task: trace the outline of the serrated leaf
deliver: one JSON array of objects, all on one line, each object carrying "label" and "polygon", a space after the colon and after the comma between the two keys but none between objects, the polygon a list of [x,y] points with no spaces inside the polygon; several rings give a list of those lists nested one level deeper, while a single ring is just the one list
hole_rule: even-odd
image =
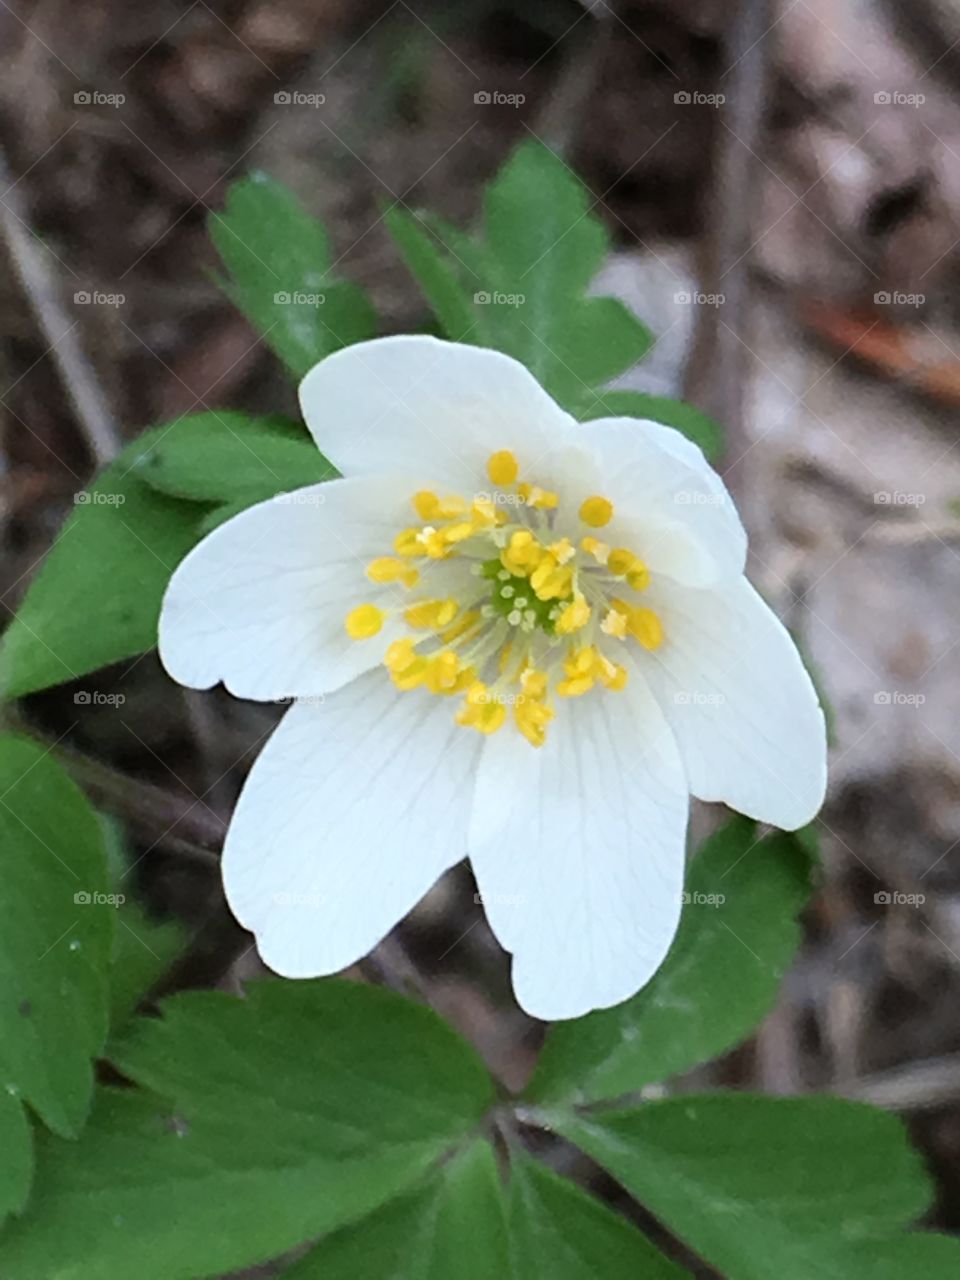
[{"label": "serrated leaf", "polygon": [[397,205],[384,214],[384,224],[398,246],[408,268],[417,281],[447,336],[456,341],[468,340],[478,321],[470,292],[461,284],[458,274],[446,255],[431,236],[421,220]]},{"label": "serrated leaf", "polygon": [[370,1216],[329,1236],[284,1275],[284,1280],[430,1280],[509,1280],[505,1207],[494,1155],[488,1143],[480,1140],[443,1165],[441,1170],[413,1193],[399,1197]]},{"label": "serrated leaf", "polygon": [[293,373],[302,377],[319,359],[344,346],[375,336],[377,318],[365,293],[353,283],[332,278],[329,242],[322,225],[305,211],[287,187],[258,172],[231,185],[223,212],[210,214],[209,232],[231,276],[228,292],[250,321]]},{"label": "serrated leaf", "polygon": [[606,255],[610,238],[592,210],[594,202],[581,182],[559,158],[541,144],[531,141],[520,144],[485,191],[485,240],[475,240],[432,215],[416,219],[394,210],[387,223],[448,337],[498,349],[523,362],[553,396],[573,413],[596,400],[596,389],[638,361],[652,345],[649,331],[617,298],[585,296]]},{"label": "serrated leaf", "polygon": [[909,1225],[927,1206],[931,1192],[919,1155],[910,1147],[899,1119],[869,1106],[827,1097],[772,1098],[739,1094],[719,1094],[648,1103],[637,1109],[612,1111],[581,1119],[563,1114],[550,1116],[557,1130],[592,1156],[677,1235],[731,1280],[811,1280],[874,1280],[872,1269],[854,1266],[859,1243],[891,1236],[897,1227]]},{"label": "serrated leaf", "polygon": [[651,420],[675,428],[700,447],[710,462],[716,462],[722,454],[724,443],[723,428],[713,419],[692,405],[669,397],[628,390],[608,390],[597,396],[584,397],[582,410],[578,416],[585,422],[602,417],[625,416]]},{"label": "serrated leaf", "polygon": [[0,738],[0,1048],[1,1141],[0,1210],[19,1207],[23,1200],[31,1162],[29,1130],[20,1103],[25,1101],[50,1128],[66,1137],[76,1136],[86,1119],[93,1087],[93,1060],[102,1049],[107,1029],[107,976],[115,909],[107,900],[106,856],[96,815],[74,784],[44,748],[26,739],[5,735]]},{"label": "serrated leaf", "polygon": [[648,1239],[599,1201],[525,1156],[516,1156],[511,1163],[511,1249],[516,1279],[541,1276],[556,1280],[598,1280],[681,1280],[689,1274],[663,1256]]},{"label": "serrated leaf", "polygon": [[259,418],[235,411],[219,411],[190,415],[176,421],[160,433],[149,433],[141,445],[136,441],[126,452],[135,474],[154,488],[170,496],[200,502],[250,505],[284,492],[332,478],[338,474],[301,427],[281,418]]},{"label": "serrated leaf", "polygon": [[[157,493],[130,471],[131,459],[125,452],[105,471],[77,505],[47,555],[0,644],[0,692],[9,699],[76,678],[114,662],[133,657],[153,647],[162,594],[176,565],[198,540],[203,508]],[[161,436],[165,428],[158,428],[137,442],[140,447]]]},{"label": "serrated leaf", "polygon": [[781,981],[799,943],[800,931],[796,918],[810,891],[809,858],[799,842],[780,832],[758,841],[753,822],[737,816],[706,842],[692,862],[688,875],[687,898],[678,935],[662,967],[645,988],[624,1004],[553,1027],[529,1090],[534,1099],[587,1101],[616,1097],[676,1074],[720,1054],[746,1037],[772,1005]]},{"label": "serrated leaf", "polygon": [[37,1188],[28,1213],[0,1243],[0,1275],[60,1280],[191,1280],[258,1263],[360,1217],[410,1187],[475,1128],[493,1096],[489,1076],[472,1050],[436,1014],[385,990],[333,980],[254,983],[243,1000],[211,992],[189,992],[163,1003],[161,1018],[136,1019],[109,1049],[109,1057],[141,1090],[101,1089],[94,1115],[80,1143],[45,1142],[39,1150]]}]

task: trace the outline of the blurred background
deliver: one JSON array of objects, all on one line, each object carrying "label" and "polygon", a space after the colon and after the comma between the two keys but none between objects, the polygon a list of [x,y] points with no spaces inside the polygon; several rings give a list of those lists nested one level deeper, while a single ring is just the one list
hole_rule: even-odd
[{"label": "blurred background", "polygon": [[[833,710],[832,791],[817,827],[825,868],[806,919],[806,941],[773,1012],[753,1042],[687,1081],[787,1093],[821,1088],[902,1111],[939,1182],[936,1226],[960,1229],[960,308],[960,5],[953,0],[798,0],[591,2],[572,0],[217,0],[132,6],[116,0],[0,0],[0,538],[0,602],[12,613],[91,472],[146,427],[207,406],[296,413],[293,388],[278,363],[222,294],[204,222],[232,179],[258,168],[287,183],[330,230],[338,269],[369,289],[386,333],[428,327],[431,317],[381,224],[386,207],[428,208],[466,226],[477,218],[481,188],[519,140],[535,136],[559,152],[589,187],[616,246],[595,287],[625,299],[656,333],[655,349],[621,384],[691,399],[726,424],[724,471],[752,534],[752,576],[798,637]],[[23,713],[69,748],[102,806],[120,817],[138,893],[152,914],[184,922],[184,948],[156,988],[237,984],[263,967],[222,903],[214,855],[244,774],[279,712],[173,689],[152,655],[104,674],[99,687],[114,700],[83,706],[70,685],[30,699]],[[432,1002],[475,1041],[501,1079],[515,1087],[528,1075],[543,1032],[512,1004],[505,958],[487,930],[467,869],[452,871],[364,970],[405,984],[414,964]]]}]

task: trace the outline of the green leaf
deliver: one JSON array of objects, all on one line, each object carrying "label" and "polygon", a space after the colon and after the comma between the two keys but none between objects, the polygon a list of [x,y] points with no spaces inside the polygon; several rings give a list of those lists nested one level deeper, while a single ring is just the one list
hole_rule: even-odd
[{"label": "green leaf", "polygon": [[136,901],[126,901],[118,908],[117,923],[112,959],[110,1026],[117,1028],[130,1017],[150,990],[170,969],[187,944],[187,933],[178,920],[154,920]]},{"label": "green leaf", "polygon": [[523,362],[554,397],[574,413],[597,400],[597,388],[639,360],[651,346],[650,332],[617,298],[584,296],[609,249],[609,238],[600,220],[591,212],[594,202],[581,182],[559,158],[540,144],[529,140],[518,147],[487,189],[485,200],[485,241],[476,241],[435,217],[412,218],[394,209],[387,217],[387,224],[448,337],[498,349]]},{"label": "green leaf", "polygon": [[384,224],[398,246],[408,268],[417,281],[447,336],[455,341],[462,341],[468,338],[478,323],[471,294],[461,283],[457,272],[420,219],[398,206],[394,206],[384,214]]},{"label": "green leaf", "polygon": [[708,840],[693,860],[688,875],[687,900],[678,934],[663,966],[644,989],[622,1005],[553,1027],[528,1092],[539,1100],[595,1100],[622,1095],[691,1068],[739,1043],[769,1010],[799,942],[800,930],[795,918],[807,899],[810,887],[809,857],[793,837],[779,832],[758,841],[753,822],[737,816]]},{"label": "green leaf", "polygon": [[338,475],[300,426],[279,418],[258,418],[232,410],[193,414],[176,421],[160,433],[150,433],[127,451],[134,473],[152,487],[169,496],[195,501],[251,505],[283,492],[320,482]]},{"label": "green leaf", "polygon": [[253,983],[243,1001],[214,992],[187,992],[161,1004],[163,1017],[136,1019],[110,1048],[110,1059],[142,1090],[101,1089],[96,1111],[80,1143],[44,1142],[38,1154],[37,1192],[27,1214],[0,1243],[0,1275],[67,1280],[186,1280],[256,1264],[364,1215],[414,1184],[477,1126],[493,1095],[488,1073],[471,1049],[434,1013],[385,990],[339,980]]},{"label": "green leaf", "polygon": [[51,1129],[68,1138],[77,1135],[87,1117],[93,1086],[93,1061],[103,1046],[107,1029],[107,971],[114,924],[114,907],[107,899],[106,857],[97,817],[75,785],[44,749],[28,740],[6,735],[0,737],[0,1026],[0,1149],[3,1153],[0,1181],[0,1211],[22,1204],[31,1165],[30,1136],[20,1102],[27,1103]]},{"label": "green leaf", "polygon": [[680,1280],[689,1274],[668,1260],[638,1231],[596,1199],[524,1156],[517,1156],[511,1163],[511,1242],[516,1280],[542,1276],[555,1280],[644,1280]]},{"label": "green leaf", "polygon": [[[126,452],[102,473],[93,488],[78,495],[78,504],[55,541],[0,644],[0,690],[9,699],[76,678],[114,662],[134,657],[154,646],[161,599],[172,571],[197,540],[203,509],[157,493],[131,473],[131,457]],[[162,436],[165,428],[158,428],[137,442],[139,448]]]},{"label": "green leaf", "polygon": [[443,1165],[438,1174],[413,1193],[399,1197],[374,1214],[327,1237],[297,1265],[283,1274],[286,1280],[422,1280],[509,1280],[505,1208],[494,1155],[488,1143],[480,1140]]},{"label": "green leaf", "polygon": [[210,234],[231,276],[228,292],[245,315],[294,374],[300,378],[321,358],[343,347],[376,335],[376,317],[368,298],[356,284],[331,278],[331,253],[323,226],[306,212],[287,188],[258,172],[231,185],[223,213],[210,215]]},{"label": "green leaf", "polygon": [[713,419],[692,405],[667,397],[629,390],[611,390],[585,399],[580,417],[584,421],[610,416],[624,416],[650,420],[675,428],[700,447],[709,461],[716,462],[723,452],[724,442],[723,428]]},{"label": "green leaf", "polygon": [[7,1089],[0,1088],[0,1185],[0,1222],[8,1212],[20,1212],[26,1203],[33,1174],[33,1150],[31,1130],[25,1110],[15,1095]]},{"label": "green leaf", "polygon": [[582,1119],[553,1114],[554,1127],[598,1161],[669,1228],[731,1280],[854,1280],[874,1278],[870,1268],[850,1269],[859,1243],[885,1236],[910,1223],[928,1206],[930,1190],[919,1155],[909,1146],[903,1126],[896,1117],[868,1106],[827,1097],[772,1098],[738,1094],[682,1097]]}]

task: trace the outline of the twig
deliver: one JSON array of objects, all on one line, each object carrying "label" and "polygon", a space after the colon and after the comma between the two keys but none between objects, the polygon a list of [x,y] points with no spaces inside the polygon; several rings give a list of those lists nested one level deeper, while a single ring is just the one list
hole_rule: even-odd
[{"label": "twig", "polygon": [[98,467],[105,465],[119,452],[121,438],[105,398],[64,311],[56,281],[37,245],[35,236],[28,230],[29,222],[19,191],[11,182],[5,154],[0,148],[0,185],[6,192],[0,200],[0,230],[16,275],[35,316],[66,391],[73,405],[87,445]]}]

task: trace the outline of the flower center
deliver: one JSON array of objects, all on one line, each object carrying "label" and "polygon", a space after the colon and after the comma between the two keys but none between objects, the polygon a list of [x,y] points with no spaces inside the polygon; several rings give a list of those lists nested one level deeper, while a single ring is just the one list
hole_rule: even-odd
[{"label": "flower center", "polygon": [[[585,498],[574,515],[562,512],[558,494],[519,479],[519,466],[512,452],[503,449],[489,456],[487,470],[494,492],[471,500],[421,491],[411,497],[419,522],[397,533],[392,554],[376,558],[366,567],[369,579],[411,593],[393,610],[360,603],[344,619],[347,632],[357,642],[376,636],[389,616],[401,616],[409,634],[391,643],[383,660],[396,687],[405,690],[422,687],[437,695],[462,697],[457,722],[489,735],[504,726],[511,711],[514,724],[533,746],[541,746],[555,712],[553,698],[578,697],[599,685],[615,692],[627,685],[627,669],[616,660],[619,646],[633,642],[650,651],[661,645],[664,633],[656,612],[636,602],[649,583],[648,568],[630,548],[612,548],[594,534],[613,520],[613,503],[598,494]],[[443,594],[423,590],[432,575],[444,582]]]}]

